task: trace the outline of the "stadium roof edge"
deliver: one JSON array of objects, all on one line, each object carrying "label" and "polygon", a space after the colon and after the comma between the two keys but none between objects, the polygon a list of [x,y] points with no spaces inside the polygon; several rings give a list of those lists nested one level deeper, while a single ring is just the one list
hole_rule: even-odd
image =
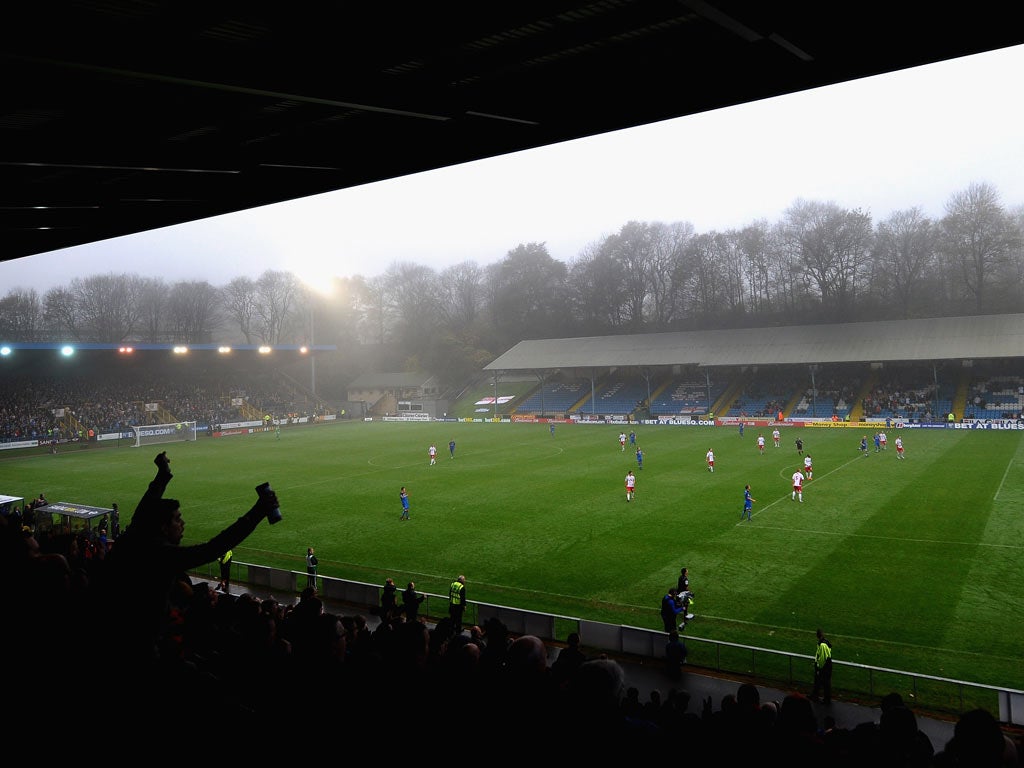
[{"label": "stadium roof edge", "polygon": [[200,344],[132,343],[128,342],[118,344],[86,342],[0,342],[0,347],[8,348],[12,350],[61,350],[67,347],[77,350],[121,350],[129,348],[135,351],[172,351],[183,347],[190,351],[218,351],[225,348],[235,351],[257,351],[268,348],[272,351],[336,351],[336,345],[307,345],[285,344],[278,345],[270,344],[264,345],[244,344],[240,345],[228,344],[214,344],[204,343]]},{"label": "stadium roof edge", "polygon": [[1024,314],[1006,314],[818,325],[774,327],[533,340],[522,341],[484,367],[484,371],[497,371],[619,367],[780,365],[832,363],[942,361],[962,359],[992,359],[1024,357]]}]

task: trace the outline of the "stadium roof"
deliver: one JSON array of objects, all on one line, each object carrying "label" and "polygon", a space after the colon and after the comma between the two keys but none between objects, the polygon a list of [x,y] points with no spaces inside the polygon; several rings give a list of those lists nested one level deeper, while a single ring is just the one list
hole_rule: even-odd
[{"label": "stadium roof", "polygon": [[697,366],[782,365],[824,363],[941,361],[1024,357],[1024,314],[1012,314],[817,325],[570,338],[522,341],[483,368],[488,371],[499,371],[668,366],[672,365]]},{"label": "stadium roof", "polygon": [[[5,5],[0,106],[0,259],[16,258],[645,124],[993,50],[1024,42],[1017,3],[987,0],[951,5],[898,2],[751,2],[747,0],[556,0],[477,3],[308,2],[137,0],[76,0],[67,3],[17,2]],[[680,147],[680,151],[707,153],[708,147]]]}]

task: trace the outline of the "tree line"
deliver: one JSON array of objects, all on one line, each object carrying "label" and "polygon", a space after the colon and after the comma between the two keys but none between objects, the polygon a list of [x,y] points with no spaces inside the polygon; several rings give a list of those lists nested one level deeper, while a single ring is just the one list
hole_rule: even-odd
[{"label": "tree line", "polygon": [[994,186],[981,182],[951,195],[940,218],[932,219],[913,206],[874,223],[869,212],[820,201],[796,200],[775,224],[761,219],[739,229],[698,233],[691,224],[632,221],[588,246],[567,264],[551,257],[544,242],[519,244],[498,261],[484,267],[470,260],[439,271],[409,262],[394,262],[380,276],[335,277],[329,297],[310,290],[292,273],[268,270],[257,278],[241,276],[220,287],[205,281],[166,282],[159,278],[116,273],[79,277],[40,296],[34,289],[13,288],[0,301],[0,339],[14,342],[47,341],[123,343],[335,344],[345,356],[344,370],[423,370],[437,373],[450,385],[473,378],[488,363],[520,340],[529,339],[1024,312],[1024,206],[1007,210]]}]

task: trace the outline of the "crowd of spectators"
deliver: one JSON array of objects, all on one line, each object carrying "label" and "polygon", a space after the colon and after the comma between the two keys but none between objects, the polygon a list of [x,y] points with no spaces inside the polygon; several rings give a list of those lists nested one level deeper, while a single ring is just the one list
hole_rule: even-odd
[{"label": "crowd of spectators", "polygon": [[941,412],[935,414],[936,390],[937,385],[933,382],[917,381],[905,382],[903,376],[895,373],[876,383],[862,402],[864,416],[870,418],[881,418],[890,417],[896,419],[929,421],[935,418],[942,418],[945,414]]},{"label": "crowd of spectators", "polygon": [[1017,375],[982,375],[973,380],[968,392],[965,416],[969,418],[992,419],[1024,419],[1024,377]]},{"label": "crowd of spectators", "polygon": [[[295,402],[304,398],[285,381],[268,374],[250,376],[205,373],[199,369],[173,374],[140,370],[121,377],[92,373],[73,376],[14,374],[5,377],[0,392],[0,441],[37,440],[45,441],[81,438],[91,430],[95,434],[130,432],[132,427],[168,421],[195,421],[200,424],[215,424],[243,420],[246,406],[262,413],[282,413],[296,410]],[[147,404],[155,404],[158,410],[147,410]]]},{"label": "crowd of spectators", "polygon": [[861,387],[862,379],[858,371],[847,368],[829,369],[816,375],[813,386],[807,388],[793,411],[797,414],[819,418],[834,417],[845,421]]},{"label": "crowd of spectators", "polygon": [[784,410],[793,393],[801,388],[804,376],[789,368],[775,370],[759,368],[752,376],[734,402],[727,415],[736,416],[773,419]]},{"label": "crowd of spectators", "polygon": [[[167,749],[204,748],[213,734],[233,734],[231,759],[265,757],[293,749],[289,725],[330,732],[330,740],[315,747],[317,755],[328,753],[347,740],[376,754],[401,754],[431,741],[458,754],[488,761],[508,752],[564,759],[601,759],[612,753],[636,759],[684,754],[706,756],[723,765],[766,763],[799,766],[987,766],[1009,768],[1020,765],[1018,747],[986,710],[964,713],[950,743],[934,745],[918,727],[915,715],[896,694],[883,699],[881,719],[841,729],[827,716],[819,720],[809,699],[796,691],[777,701],[761,701],[757,687],[746,683],[720,701],[694,701],[666,676],[667,695],[654,690],[646,702],[629,685],[623,665],[603,653],[587,654],[577,635],[551,662],[546,645],[534,635],[514,636],[498,618],[458,633],[447,616],[431,626],[423,616],[409,622],[400,612],[387,612],[374,628],[364,614],[337,612],[309,586],[291,603],[246,592],[222,593],[206,582],[182,583],[175,597],[176,619],[151,663],[127,663],[117,647],[96,647],[93,621],[103,614],[90,595],[105,574],[107,548],[64,531],[38,542],[28,530],[16,530],[4,519],[0,526],[0,578],[7,615],[17,622],[0,640],[6,659],[33,659],[10,673],[28,675],[28,684],[8,678],[9,704],[24,712],[41,712],[75,690],[82,663],[101,668],[101,699],[115,703],[124,740],[104,745],[105,760],[119,756],[118,747],[175,734]],[[206,725],[172,728],[187,712],[207,708]]]}]

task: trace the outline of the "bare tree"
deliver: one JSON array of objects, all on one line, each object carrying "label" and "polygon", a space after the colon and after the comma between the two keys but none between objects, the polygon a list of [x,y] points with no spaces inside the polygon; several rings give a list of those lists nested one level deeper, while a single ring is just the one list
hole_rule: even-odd
[{"label": "bare tree", "polygon": [[735,319],[740,321],[747,313],[747,295],[746,272],[747,261],[740,230],[728,230],[715,240],[718,251],[724,284],[723,288],[725,303],[723,309]]},{"label": "bare tree", "polygon": [[42,331],[43,310],[39,295],[35,289],[19,289],[10,290],[0,301],[0,337],[10,341],[37,342]]},{"label": "bare tree", "polygon": [[1020,312],[1024,307],[1024,205],[1018,205],[1008,213],[1015,235],[1015,244],[1011,251],[1010,258],[1009,277],[1007,281],[1007,287],[1011,294],[1013,311]]},{"label": "bare tree", "polygon": [[292,313],[302,290],[298,278],[292,273],[273,270],[266,270],[257,281],[258,298],[255,310],[257,319],[255,333],[263,344],[275,344],[282,343],[285,332],[293,321]]},{"label": "bare tree", "polygon": [[367,344],[373,344],[382,347],[391,339],[394,321],[394,304],[387,280],[382,274],[363,281],[359,294],[359,302],[362,317],[360,339]]},{"label": "bare tree", "polygon": [[441,311],[451,329],[457,333],[470,330],[479,323],[484,300],[484,271],[475,262],[466,261],[447,268],[440,273],[439,280],[441,299]]},{"label": "bare tree", "polygon": [[246,344],[254,344],[255,328],[258,318],[257,310],[258,300],[258,291],[256,282],[247,276],[233,278],[222,290],[225,314],[226,319],[233,321],[238,327]]},{"label": "bare tree", "polygon": [[896,212],[877,225],[871,261],[872,267],[869,283],[871,291],[884,304],[894,305],[900,318],[914,317],[927,306],[928,297],[931,292],[926,289],[936,276],[935,236],[932,222],[918,207]]},{"label": "bare tree", "polygon": [[623,278],[623,264],[612,256],[612,247],[608,245],[610,238],[606,238],[599,242],[589,245],[569,264],[566,284],[567,295],[575,322],[589,334],[619,332],[625,322],[624,302],[621,289]]},{"label": "bare tree", "polygon": [[621,227],[618,233],[607,239],[606,248],[614,260],[620,264],[622,280],[620,290],[624,296],[624,305],[627,326],[634,332],[644,329],[646,316],[645,312],[652,283],[651,276],[656,245],[656,235],[654,225],[635,221],[631,221]]},{"label": "bare tree", "polygon": [[688,243],[681,268],[685,276],[684,293],[695,320],[701,325],[706,327],[711,319],[720,316],[726,304],[726,283],[723,263],[721,257],[722,245],[719,241],[722,236],[713,232],[696,236]]},{"label": "bare tree", "polygon": [[652,225],[652,237],[650,257],[648,317],[655,330],[667,331],[677,321],[682,319],[685,309],[683,286],[685,282],[683,271],[679,267],[684,262],[686,250],[695,233],[693,225],[688,222],[676,222],[669,225],[659,224]]},{"label": "bare tree", "polygon": [[570,326],[571,317],[568,311],[566,297],[567,265],[551,257],[544,243],[521,244],[510,251],[505,258],[488,268],[488,278],[492,316],[492,329],[500,346],[507,346],[520,340],[534,338],[556,338],[565,334]]},{"label": "bare tree", "polygon": [[940,224],[939,248],[947,263],[955,269],[962,295],[977,313],[996,310],[986,300],[994,294],[999,281],[1012,273],[1012,255],[1019,246],[1020,238],[1019,232],[1001,204],[998,192],[992,185],[985,183],[974,183],[965,190],[953,194],[946,206],[946,213]]},{"label": "bare tree", "polygon": [[389,267],[385,274],[393,300],[399,338],[406,354],[410,356],[419,356],[422,362],[436,333],[441,317],[441,291],[437,273],[430,268],[409,262],[396,262]]},{"label": "bare tree", "polygon": [[797,257],[817,291],[821,303],[834,318],[845,317],[852,310],[871,244],[872,232],[870,216],[858,210],[844,210],[834,203],[810,202],[799,200],[785,212],[780,230],[784,246]]},{"label": "bare tree", "polygon": [[758,314],[771,312],[773,300],[771,230],[766,220],[759,220],[740,230],[736,236],[737,247],[745,260],[744,272],[747,295],[747,305],[751,313]]},{"label": "bare tree", "polygon": [[43,304],[44,322],[51,338],[62,340],[66,339],[76,341],[80,340],[81,325],[77,310],[75,295],[69,288],[61,287],[48,290],[44,295]]},{"label": "bare tree", "polygon": [[73,279],[69,288],[74,296],[80,332],[80,340],[97,342],[118,343],[131,338],[138,320],[137,295],[137,278],[127,274],[109,274]]},{"label": "bare tree", "polygon": [[173,336],[174,341],[187,344],[198,343],[211,343],[215,332],[223,322],[219,302],[221,294],[213,285],[205,281],[181,281],[172,286],[168,299],[168,327]]},{"label": "bare tree", "polygon": [[152,343],[164,343],[168,342],[167,319],[169,296],[169,288],[161,278],[139,278],[135,285],[138,314],[137,336],[140,341]]}]

